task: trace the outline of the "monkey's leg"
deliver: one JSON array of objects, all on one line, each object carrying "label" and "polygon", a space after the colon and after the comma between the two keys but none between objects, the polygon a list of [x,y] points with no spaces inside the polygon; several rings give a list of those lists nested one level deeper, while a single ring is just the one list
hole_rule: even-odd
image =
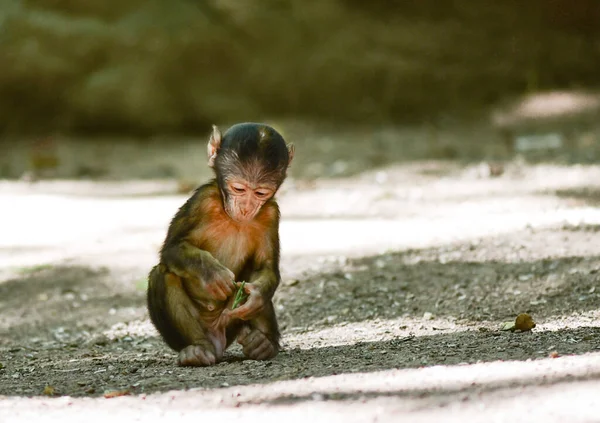
[{"label": "monkey's leg", "polygon": [[222,350],[218,352],[208,333],[195,305],[184,289],[181,278],[169,272],[161,271],[157,265],[152,271],[149,278],[148,297],[148,305],[151,318],[154,324],[165,341],[170,347],[179,352],[178,363],[183,366],[206,366],[215,364],[222,354]]},{"label": "monkey's leg", "polygon": [[278,354],[280,347],[279,343],[280,335],[272,301],[269,301],[260,316],[247,322],[239,331],[237,338],[238,343],[242,345],[243,352],[246,357],[256,360],[267,360],[273,358]]}]

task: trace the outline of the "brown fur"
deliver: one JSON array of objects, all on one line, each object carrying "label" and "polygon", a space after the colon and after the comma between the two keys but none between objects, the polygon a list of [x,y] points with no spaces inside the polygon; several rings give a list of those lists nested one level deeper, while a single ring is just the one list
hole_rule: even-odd
[{"label": "brown fur", "polygon": [[[147,297],[150,317],[167,344],[179,352],[179,363],[183,365],[212,365],[219,361],[228,345],[236,339],[241,345],[245,355],[253,359],[267,359],[275,356],[279,349],[279,334],[272,299],[280,280],[279,267],[279,209],[272,197],[283,182],[294,154],[294,146],[288,145],[277,131],[263,124],[243,123],[232,126],[224,135],[215,126],[208,144],[209,166],[215,170],[215,180],[199,188],[179,210],[171,223],[160,254],[160,263],[150,271]],[[237,288],[234,281],[246,281],[245,289],[247,297],[242,305],[231,312],[231,305]]]},{"label": "brown fur", "polygon": [[[272,303],[272,297],[279,283],[279,240],[278,236],[279,210],[275,201],[271,199],[262,208],[253,220],[247,223],[239,223],[231,219],[224,210],[218,185],[214,181],[199,188],[173,218],[161,252],[161,262],[149,274],[148,303],[151,319],[165,341],[171,348],[180,351],[189,346],[201,346],[204,351],[210,351],[219,360],[227,346],[233,341],[244,326],[259,330],[273,343],[275,354],[279,347],[279,333]],[[210,282],[212,278],[222,274],[224,267],[235,273],[235,281],[244,280],[256,286],[266,302],[260,315],[250,320],[228,319],[224,311],[231,305],[232,296],[222,302],[211,297],[200,282]],[[201,361],[197,363],[192,359],[191,364],[204,365]]]}]

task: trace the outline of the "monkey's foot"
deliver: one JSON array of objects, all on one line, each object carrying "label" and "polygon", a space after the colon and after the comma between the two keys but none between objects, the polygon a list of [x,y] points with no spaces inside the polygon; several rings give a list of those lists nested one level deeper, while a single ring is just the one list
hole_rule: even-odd
[{"label": "monkey's foot", "polygon": [[189,345],[179,352],[178,361],[179,366],[208,366],[216,364],[216,359],[214,353],[200,345]]},{"label": "monkey's foot", "polygon": [[247,327],[242,330],[242,331],[237,340],[242,346],[243,352],[246,357],[255,360],[267,360],[273,358],[278,354],[279,350],[278,346],[267,337],[264,333],[257,329],[251,329]]}]

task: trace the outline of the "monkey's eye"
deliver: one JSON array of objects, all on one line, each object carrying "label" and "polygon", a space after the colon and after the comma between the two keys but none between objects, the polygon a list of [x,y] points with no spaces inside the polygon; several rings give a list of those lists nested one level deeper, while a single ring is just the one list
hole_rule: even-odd
[{"label": "monkey's eye", "polygon": [[259,191],[255,191],[255,195],[259,198],[264,198],[268,196],[269,194],[269,192],[267,191],[257,190]]},{"label": "monkey's eye", "polygon": [[235,183],[231,183],[233,184],[229,184],[230,189],[233,193],[238,194],[242,194],[246,192],[246,188],[243,184]]}]

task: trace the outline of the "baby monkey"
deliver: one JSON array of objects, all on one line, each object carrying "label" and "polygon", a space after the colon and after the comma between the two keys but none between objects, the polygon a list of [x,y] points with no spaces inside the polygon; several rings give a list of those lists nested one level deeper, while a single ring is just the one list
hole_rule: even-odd
[{"label": "baby monkey", "polygon": [[[160,262],[150,271],[147,299],[151,320],[167,344],[179,353],[178,364],[185,366],[210,366],[220,361],[226,348],[235,340],[242,346],[244,355],[250,359],[263,360],[274,358],[278,354],[280,336],[272,298],[280,282],[279,259],[280,252],[279,233],[280,212],[274,196],[283,182],[294,154],[294,145],[287,145],[279,133],[267,125],[254,123],[241,123],[231,127],[223,135],[215,125],[208,144],[208,165],[215,171],[215,179],[197,189],[172,219],[160,255]],[[244,303],[232,310],[232,302],[242,280],[246,282],[243,288],[247,297]]]}]

